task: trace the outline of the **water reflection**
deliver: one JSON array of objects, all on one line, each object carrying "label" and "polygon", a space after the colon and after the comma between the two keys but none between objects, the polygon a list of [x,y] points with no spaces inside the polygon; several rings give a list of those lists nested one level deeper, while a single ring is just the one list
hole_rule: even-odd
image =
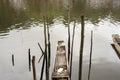
[{"label": "water reflection", "polygon": [[9,0],[10,6],[14,8],[16,10],[24,10],[25,8],[25,0]]},{"label": "water reflection", "polygon": [[[9,31],[8,28],[10,28],[12,24],[13,25],[21,23],[24,24],[19,26],[24,26],[25,23],[30,21],[30,20],[34,18],[34,21],[38,21],[41,20],[42,22],[42,16],[44,15],[48,15],[50,18],[50,22],[48,23],[52,23],[52,20],[57,17],[62,16],[64,17],[64,20],[67,20],[67,15],[68,7],[69,3],[70,5],[71,22],[74,17],[76,17],[77,20],[80,21],[79,18],[81,15],[85,15],[86,16],[88,21],[90,21],[94,24],[98,24],[101,20],[106,18],[109,14],[111,16],[112,20],[116,21],[120,21],[120,0],[71,0],[71,2],[68,1],[70,0],[0,0],[0,31],[5,31],[5,32]],[[17,28],[16,26],[15,28]]]}]

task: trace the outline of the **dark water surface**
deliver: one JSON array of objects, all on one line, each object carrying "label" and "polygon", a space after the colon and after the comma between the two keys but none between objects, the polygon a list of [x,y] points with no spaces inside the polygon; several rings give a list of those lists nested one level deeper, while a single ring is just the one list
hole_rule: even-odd
[{"label": "dark water surface", "polygon": [[[80,30],[81,32],[80,17],[81,15],[85,15],[85,44],[84,48],[83,67],[83,80],[87,80],[88,74],[89,64],[90,42],[91,30],[95,31],[94,32],[94,36],[92,62],[91,75],[90,80],[120,80],[120,61],[114,50],[112,48],[110,44],[113,43],[111,35],[114,34],[120,34],[120,0],[71,0],[69,3],[69,0],[0,0],[0,80],[33,80],[32,76],[32,72],[29,72],[28,65],[28,52],[27,52],[30,47],[31,51],[31,54],[36,56],[36,60],[37,78],[39,80],[40,76],[42,62],[38,64],[37,62],[42,53],[41,52],[37,44],[39,42],[44,49],[44,47],[43,16],[46,15],[49,17],[49,22],[51,39],[52,53],[52,58],[51,62],[54,63],[55,56],[56,52],[56,45],[58,40],[64,40],[66,44],[66,48],[67,46],[67,41],[68,35],[67,30],[67,23],[68,7],[70,4],[70,22],[71,34],[72,32],[74,18],[77,22],[76,24],[75,41],[74,48],[73,69],[72,80],[77,80],[78,78],[78,59],[79,55],[80,39]],[[15,66],[13,67],[12,68],[11,57],[13,53],[15,56]],[[51,72],[53,69],[53,63],[51,66]]]}]

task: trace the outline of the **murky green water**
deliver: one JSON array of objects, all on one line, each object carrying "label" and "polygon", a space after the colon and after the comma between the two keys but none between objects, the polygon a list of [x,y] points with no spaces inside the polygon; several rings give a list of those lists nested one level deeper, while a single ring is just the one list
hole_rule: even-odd
[{"label": "murky green water", "polygon": [[[111,35],[114,34],[120,34],[120,0],[71,0],[69,3],[69,0],[0,0],[0,76],[0,80],[32,80],[32,72],[28,72],[28,49],[31,48],[31,54],[36,56],[36,60],[37,62],[38,60],[40,55],[42,54],[37,44],[39,42],[44,49],[43,22],[43,16],[46,16],[45,15],[49,17],[49,22],[51,38],[52,52],[52,58],[51,62],[53,63],[55,58],[56,50],[56,45],[58,40],[64,40],[66,44],[66,48],[67,46],[67,40],[68,36],[67,29],[67,23],[68,7],[70,2],[70,23],[71,33],[72,35],[73,23],[74,19],[77,21],[76,26],[76,28],[74,50],[73,69],[72,80],[77,80],[78,78],[78,59],[79,55],[80,39],[80,17],[81,15],[85,15],[85,39],[83,67],[83,80],[87,80],[89,63],[90,43],[90,35],[92,29],[94,32],[94,36],[92,64],[91,75],[91,80],[119,80],[120,78],[120,62],[118,57],[112,48],[110,44],[113,43]],[[36,62],[37,76],[38,80],[39,79],[41,70],[41,65],[42,63],[37,64],[39,63]],[[15,66],[13,67],[12,68],[11,57],[13,53],[15,56]],[[51,72],[53,69],[53,64],[51,67]]]}]

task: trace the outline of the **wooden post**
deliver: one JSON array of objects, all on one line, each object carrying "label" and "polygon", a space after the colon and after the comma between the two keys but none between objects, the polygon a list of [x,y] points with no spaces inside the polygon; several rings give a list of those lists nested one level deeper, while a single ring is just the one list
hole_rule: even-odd
[{"label": "wooden post", "polygon": [[28,55],[29,67],[29,71],[31,71],[31,58],[30,49],[28,49]]},{"label": "wooden post", "polygon": [[92,58],[92,54],[93,42],[93,31],[91,31],[91,40],[90,53],[90,57],[89,66],[88,79],[89,80],[90,80],[90,74],[91,70]]},{"label": "wooden post", "polygon": [[68,62],[69,64],[70,56],[70,46],[71,48],[70,43],[71,45],[70,40],[70,7],[69,5],[68,14]]},{"label": "wooden post", "polygon": [[79,75],[78,80],[82,80],[82,66],[83,58],[83,54],[84,42],[84,16],[81,16],[81,39],[80,50],[79,63]]},{"label": "wooden post", "polygon": [[50,66],[51,54],[51,46],[50,39],[50,35],[48,23],[48,16],[47,19],[47,30],[48,42],[48,69]]},{"label": "wooden post", "polygon": [[40,61],[42,58],[43,56],[42,68],[41,69],[41,73],[40,80],[43,80],[43,78],[44,69],[45,65],[44,67],[45,63],[45,58],[46,60],[45,55],[46,55],[42,48],[40,44],[38,42],[38,45],[42,53],[42,54],[38,62],[40,62]]},{"label": "wooden post", "polygon": [[36,79],[36,75],[35,62],[35,56],[32,57],[32,62],[33,74],[33,80],[38,80]]},{"label": "wooden post", "polygon": [[47,50],[47,42],[46,29],[46,21],[45,23],[46,19],[44,15],[43,20],[44,18],[44,41],[45,49],[45,53],[46,65],[46,80],[49,80],[49,76],[48,65],[48,59],[47,55],[48,57]]},{"label": "wooden post", "polygon": [[43,60],[41,71],[41,73],[40,80],[43,80],[43,77],[44,69],[45,65],[44,67],[45,63],[45,54]]},{"label": "wooden post", "polygon": [[71,54],[70,67],[70,80],[71,80],[72,72],[72,64],[73,52],[74,40],[75,31],[75,27],[76,21],[74,21],[74,25],[73,30],[72,41],[71,50]]},{"label": "wooden post", "polygon": [[14,63],[14,54],[12,54],[12,66],[16,65]]}]

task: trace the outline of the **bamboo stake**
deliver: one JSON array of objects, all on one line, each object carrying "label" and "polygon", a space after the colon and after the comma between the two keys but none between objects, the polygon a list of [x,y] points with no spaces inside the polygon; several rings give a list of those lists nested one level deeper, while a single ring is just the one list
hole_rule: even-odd
[{"label": "bamboo stake", "polygon": [[14,54],[12,54],[12,66],[16,65],[14,63]]},{"label": "bamboo stake", "polygon": [[43,75],[44,71],[45,59],[45,54],[43,60],[41,71],[41,73],[40,80],[43,80]]},{"label": "bamboo stake", "polygon": [[35,56],[32,57],[32,62],[33,74],[33,80],[38,80],[36,79],[36,75],[35,62]]},{"label": "bamboo stake", "polygon": [[46,80],[49,80],[49,76],[48,67],[48,59],[47,54],[48,56],[47,51],[47,42],[46,29],[45,16],[43,17],[44,19],[44,40],[45,38],[44,42],[45,48],[45,53],[46,65]]},{"label": "bamboo stake", "polygon": [[80,50],[79,63],[79,75],[78,80],[82,80],[82,67],[83,57],[83,53],[84,41],[84,16],[81,16],[81,39]]},{"label": "bamboo stake", "polygon": [[44,52],[40,44],[38,42],[38,45],[42,53],[41,57],[39,59],[38,64],[44,55]]},{"label": "bamboo stake", "polygon": [[92,58],[92,54],[93,42],[93,31],[91,31],[91,42],[90,53],[90,57],[89,66],[88,79],[89,80],[90,80],[90,74],[91,70]]},{"label": "bamboo stake", "polygon": [[69,64],[70,56],[70,46],[71,48],[70,43],[71,45],[70,40],[70,6],[67,7],[69,7],[68,12],[68,62]]},{"label": "bamboo stake", "polygon": [[48,42],[48,67],[50,67],[51,54],[51,46],[50,39],[50,35],[48,23],[48,16],[47,19],[47,30]]},{"label": "bamboo stake", "polygon": [[48,74],[48,80],[49,80],[49,74],[50,66],[51,54],[51,46],[50,39],[50,35],[48,23],[48,16],[47,18],[47,30],[48,42],[48,70],[47,68]]},{"label": "bamboo stake", "polygon": [[73,52],[74,40],[75,31],[75,27],[76,21],[74,21],[74,25],[73,30],[72,41],[71,50],[71,54],[70,67],[70,80],[71,80],[72,70],[72,62],[73,56]]},{"label": "bamboo stake", "polygon": [[31,71],[31,58],[30,49],[28,49],[28,55],[29,67],[29,71]]}]

